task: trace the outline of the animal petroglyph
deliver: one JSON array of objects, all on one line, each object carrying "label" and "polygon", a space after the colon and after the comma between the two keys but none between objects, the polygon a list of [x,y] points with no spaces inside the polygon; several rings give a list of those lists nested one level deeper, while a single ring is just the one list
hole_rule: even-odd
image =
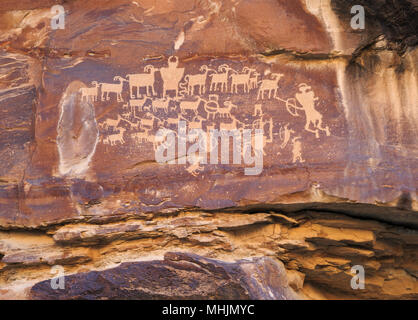
[{"label": "animal petroglyph", "polygon": [[154,113],[161,109],[168,113],[169,109],[169,105],[171,100],[168,98],[166,97],[162,99],[156,99],[152,101],[152,109]]},{"label": "animal petroglyph", "polygon": [[97,81],[93,81],[91,84],[94,86],[92,87],[90,87],[80,88],[81,95],[81,99],[84,101],[92,100],[93,101],[97,101],[98,99],[98,93],[99,85]]},{"label": "animal petroglyph", "polygon": [[251,73],[256,70],[254,70],[247,67],[243,67],[242,73],[238,73],[234,70],[232,70],[233,72],[234,73],[229,76],[231,79],[231,88],[230,92],[233,93],[238,93],[238,87],[241,86],[243,87],[244,93],[248,93],[249,91],[250,83],[250,79]]},{"label": "animal petroglyph", "polygon": [[112,127],[112,128],[116,128],[121,120],[123,120],[123,119],[118,113],[116,120],[109,118],[99,124],[99,126],[103,128],[108,129]]},{"label": "animal petroglyph", "polygon": [[249,80],[249,84],[250,90],[252,89],[256,89],[258,87],[259,83],[259,79],[260,73],[259,73],[256,71],[255,71],[253,76],[251,76]]},{"label": "animal petroglyph", "polygon": [[118,133],[109,135],[105,138],[103,139],[103,143],[106,144],[110,144],[111,146],[115,145],[119,142],[120,144],[124,144],[125,142],[124,137],[123,139],[124,132],[127,130],[121,127],[120,127]]},{"label": "animal petroglyph", "polygon": [[[147,97],[143,97],[139,99],[131,99],[129,100],[129,104],[131,108],[131,113],[134,114],[134,112],[135,108],[139,108],[139,111],[145,111],[145,107],[144,106],[146,102],[148,99]],[[148,110],[149,112],[149,109]]]},{"label": "animal petroglyph", "polygon": [[228,88],[228,86],[229,72],[233,70],[232,68],[225,64],[222,65],[218,67],[218,72],[220,73],[215,73],[208,76],[211,78],[210,91],[217,91],[219,86],[219,91],[223,92],[227,92]]},{"label": "animal petroglyph", "polygon": [[267,93],[269,99],[276,96],[277,95],[278,85],[279,80],[285,75],[282,74],[278,74],[274,73],[271,75],[273,79],[262,79],[261,84],[258,92],[257,99],[262,99],[264,98],[264,94]]},{"label": "animal petroglyph", "polygon": [[123,101],[122,95],[123,83],[126,80],[119,76],[115,76],[113,81],[119,81],[119,83],[117,84],[104,83],[100,83],[102,95],[101,96],[101,100],[105,102],[105,96],[108,101],[110,98],[109,94],[111,93],[115,93],[117,97],[117,102]]},{"label": "animal petroglyph", "polygon": [[146,88],[146,94],[149,96],[155,96],[154,84],[155,80],[155,73],[157,70],[151,65],[147,65],[144,69],[145,73],[139,74],[129,74],[125,76],[128,80],[129,84],[130,96],[133,100],[135,97],[133,94],[133,88],[136,87],[137,89],[137,93],[136,98],[140,96],[140,88]]},{"label": "animal petroglyph", "polygon": [[206,101],[201,98],[196,99],[198,100],[191,101],[183,100],[185,101],[180,101],[180,109],[182,113],[183,113],[188,110],[193,111],[197,116],[198,110],[198,106],[199,108],[201,101],[205,102]]},{"label": "animal petroglyph", "polygon": [[[119,107],[117,118],[109,118],[98,124],[104,137],[102,140],[103,144],[113,146],[125,144],[126,140],[141,144],[152,144],[155,151],[162,143],[167,148],[174,140],[162,142],[157,136],[157,132],[170,134],[174,132],[179,143],[189,143],[188,139],[172,130],[181,132],[180,123],[184,124],[184,130],[194,130],[201,133],[220,131],[222,136],[226,132],[245,136],[245,132],[257,132],[257,136],[247,137],[247,143],[240,152],[251,155],[249,147],[253,148],[255,158],[266,155],[266,146],[272,143],[275,135],[280,137],[278,148],[284,150],[291,145],[293,163],[303,163],[301,136],[295,136],[297,125],[291,123],[283,124],[273,124],[273,117],[268,114],[272,108],[286,110],[294,117],[305,118],[304,129],[319,138],[320,131],[330,135],[329,128],[323,124],[323,116],[316,108],[315,104],[318,100],[310,86],[304,83],[300,84],[294,97],[283,99],[278,96],[279,82],[285,76],[281,73],[271,73],[245,66],[239,71],[225,63],[215,67],[211,64],[202,65],[199,69],[200,73],[185,73],[186,68],[180,67],[178,57],[172,56],[167,59],[167,66],[159,68],[150,65],[144,66],[144,73],[126,75],[126,80],[118,75],[113,78],[119,83],[100,83],[93,81],[92,86],[79,89],[83,101],[97,101],[101,93],[101,101],[111,100],[111,95],[115,94],[118,102],[123,102],[122,92],[124,81],[129,83],[129,102]],[[193,162],[185,169],[194,175],[202,170],[201,163]],[[199,140],[199,144],[204,144],[210,151],[213,142],[205,136],[204,143]],[[254,109],[248,112],[248,108],[240,107],[248,101],[254,104]],[[275,101],[280,103],[279,107],[271,106]],[[236,98],[236,95],[244,96],[244,99]],[[156,77],[159,71],[161,78]]]},{"label": "animal petroglyph", "polygon": [[199,71],[203,72],[202,74],[188,75],[185,76],[185,84],[180,84],[181,89],[182,88],[183,90],[185,85],[187,88],[187,94],[190,96],[194,94],[195,87],[197,87],[198,95],[200,95],[205,94],[206,90],[205,91],[206,85],[206,81],[208,73],[210,70],[207,65],[202,65]]}]

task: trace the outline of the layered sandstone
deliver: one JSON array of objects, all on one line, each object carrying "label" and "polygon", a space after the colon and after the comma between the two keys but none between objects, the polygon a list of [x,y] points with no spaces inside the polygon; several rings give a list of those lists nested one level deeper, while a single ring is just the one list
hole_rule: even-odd
[{"label": "layered sandstone", "polygon": [[[358,1],[366,10],[366,29],[354,31],[350,26],[351,1],[331,0],[125,1],[41,1],[4,2],[0,14],[0,294],[4,298],[54,298],[55,291],[48,287],[51,266],[64,266],[68,284],[81,289],[61,291],[56,298],[252,298],[257,299],[416,298],[418,206],[417,201],[418,161],[417,4],[415,0],[389,1]],[[187,132],[195,128],[208,135],[212,130],[263,131],[260,151],[254,136],[238,153],[240,163],[233,163],[232,152],[226,161],[207,164],[190,149],[196,137],[182,137],[181,122]],[[171,144],[157,139],[160,133],[173,132],[174,154],[163,163],[156,158],[159,148]],[[59,3],[66,10],[65,29],[52,30],[50,6]],[[366,290],[351,289],[352,267],[361,264],[366,270]],[[138,273],[161,267],[161,278],[139,277]],[[250,149],[253,162],[245,163],[246,151]],[[95,295],[89,294],[90,285],[100,287]],[[138,289],[129,296],[125,296],[131,285]],[[175,277],[173,284],[165,281],[169,273]],[[196,282],[196,291],[186,284]]]}]

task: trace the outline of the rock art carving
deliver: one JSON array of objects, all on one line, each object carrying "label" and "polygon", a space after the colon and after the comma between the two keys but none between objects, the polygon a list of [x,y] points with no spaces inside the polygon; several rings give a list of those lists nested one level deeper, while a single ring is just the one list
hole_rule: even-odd
[{"label": "rock art carving", "polygon": [[169,98],[165,97],[165,98],[153,100],[152,105],[152,109],[154,113],[161,109],[168,113],[169,109],[169,105],[171,100]]},{"label": "rock art carving", "polygon": [[234,73],[229,76],[231,79],[231,88],[230,92],[233,93],[238,93],[238,87],[241,86],[243,87],[244,93],[248,93],[249,91],[250,83],[250,79],[251,73],[256,71],[247,67],[243,67],[242,73],[238,73],[234,70],[232,70],[233,72]]},{"label": "rock art carving", "polygon": [[302,157],[302,144],[300,140],[302,138],[298,137],[296,137],[292,139],[293,148],[292,151],[293,158],[292,161],[294,163],[301,162],[299,163],[304,163],[305,161]]},{"label": "rock art carving", "polygon": [[139,74],[129,74],[125,76],[128,80],[129,84],[130,96],[133,100],[135,97],[133,94],[133,88],[136,87],[137,91],[136,98],[140,96],[140,88],[146,88],[146,94],[149,96],[155,96],[154,84],[155,80],[155,73],[157,70],[151,65],[147,65],[144,69],[145,73]]},{"label": "rock art carving", "polygon": [[[319,138],[319,132],[321,131],[325,132],[327,136],[330,136],[330,131],[328,126],[324,126],[322,119],[322,115],[315,108],[315,102],[318,101],[318,97],[316,97],[310,85],[303,83],[299,85],[299,92],[295,95],[295,99],[289,99],[286,104],[287,110],[294,116],[299,116],[297,110],[304,111],[306,117],[306,121],[304,129],[309,132],[315,133],[316,138]],[[300,108],[297,104],[296,100],[301,106]]]},{"label": "rock art carving", "polygon": [[81,99],[84,101],[90,100],[91,98],[91,101],[97,101],[98,97],[98,93],[99,85],[97,81],[93,81],[91,84],[94,86],[92,87],[88,87],[80,88],[81,95],[82,95]]},{"label": "rock art carving", "polygon": [[295,131],[291,129],[289,129],[290,124],[288,123],[283,127],[281,127],[280,132],[280,139],[282,140],[282,144],[280,146],[281,149],[285,149],[288,144],[290,140],[292,134],[296,132]]},{"label": "rock art carving", "polygon": [[[101,101],[110,100],[110,94],[115,94],[118,102],[123,102],[122,91],[124,81],[129,83],[129,101],[123,105],[116,118],[109,118],[98,124],[104,136],[102,143],[113,146],[125,144],[127,138],[139,144],[151,143],[155,150],[159,144],[156,138],[156,128],[165,130],[162,126],[178,130],[180,121],[184,122],[189,130],[206,130],[206,134],[217,129],[228,132],[238,130],[242,133],[246,128],[263,132],[262,154],[266,155],[265,147],[274,140],[274,135],[278,135],[280,139],[279,149],[284,150],[288,145],[292,144],[292,163],[303,163],[301,136],[293,137],[296,131],[291,123],[278,126],[278,133],[273,133],[274,125],[272,116],[267,118],[262,103],[255,103],[251,122],[241,120],[239,116],[239,108],[231,96],[224,99],[223,95],[252,95],[254,99],[260,102],[268,99],[280,102],[282,107],[295,117],[307,116],[303,129],[314,134],[318,139],[320,131],[330,135],[329,128],[323,124],[322,115],[315,107],[315,103],[318,99],[309,85],[305,83],[299,84],[298,91],[294,97],[283,99],[278,96],[279,82],[285,75],[280,73],[272,73],[268,76],[261,77],[261,73],[254,68],[244,67],[240,73],[225,63],[216,68],[206,64],[199,68],[200,74],[185,74],[185,67],[179,67],[179,59],[173,56],[168,59],[168,66],[158,69],[151,65],[144,66],[144,73],[126,75],[127,81],[118,75],[113,79],[118,82],[113,84],[92,82],[93,87],[80,89],[83,101],[96,101],[101,88]],[[185,169],[194,175],[203,170],[198,160]],[[160,72],[162,81],[162,92],[156,88],[155,72]],[[206,137],[205,142],[210,149],[211,141]],[[141,88],[145,88],[145,93],[140,93]],[[252,136],[252,145],[256,142]],[[249,91],[259,89],[252,93]]]},{"label": "rock art carving", "polygon": [[229,72],[233,70],[232,68],[225,64],[222,65],[218,67],[218,72],[220,73],[215,73],[208,76],[211,77],[210,91],[218,91],[218,87],[219,87],[219,91],[223,92],[227,92],[228,88],[228,86]]},{"label": "rock art carving", "polygon": [[172,56],[168,60],[168,67],[161,68],[160,73],[163,80],[163,97],[165,97],[169,91],[174,91],[177,98],[179,91],[179,84],[185,72],[185,68],[178,68],[178,64],[179,62],[178,57]]},{"label": "rock art carving", "polygon": [[185,86],[187,89],[187,94],[190,96],[194,94],[194,91],[197,86],[198,95],[200,95],[205,94],[206,90],[206,82],[207,76],[209,71],[214,71],[209,69],[207,65],[203,65],[202,67],[201,65],[200,71],[204,73],[201,74],[187,75],[183,78],[185,78],[185,83],[181,83],[180,86],[184,91]]},{"label": "rock art carving", "polygon": [[119,142],[121,144],[125,143],[125,141],[123,137],[124,133],[127,130],[121,127],[120,127],[118,133],[109,135],[105,138],[103,139],[103,143],[106,144],[110,144],[111,146],[115,145]]},{"label": "rock art carving", "polygon": [[263,115],[262,104],[255,104],[255,106],[253,116],[258,116],[258,115],[262,116]]},{"label": "rock art carving", "polygon": [[[129,102],[129,106],[130,104],[132,114],[134,114],[134,112],[135,108],[139,108],[139,111],[145,111],[145,107],[144,106],[146,102],[148,99],[148,97],[141,97],[143,98],[135,99],[130,99]],[[149,109],[148,110],[149,112]]]},{"label": "rock art carving", "polygon": [[100,83],[102,95],[101,94],[101,99],[102,101],[109,100],[110,98],[109,94],[111,93],[115,93],[117,97],[117,102],[123,101],[122,95],[123,83],[126,80],[119,76],[115,76],[113,81],[119,81],[119,83],[117,84],[104,83]]},{"label": "rock art carving", "polygon": [[274,73],[271,75],[273,79],[265,79],[261,81],[261,85],[260,85],[257,97],[257,99],[262,99],[264,98],[264,94],[267,93],[269,99],[276,96],[277,95],[278,85],[279,80],[285,75],[281,74],[278,74]]}]

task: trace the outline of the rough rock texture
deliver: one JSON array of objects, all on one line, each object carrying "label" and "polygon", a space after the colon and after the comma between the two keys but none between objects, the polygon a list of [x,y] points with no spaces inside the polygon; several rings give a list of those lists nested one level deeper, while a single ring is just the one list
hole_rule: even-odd
[{"label": "rough rock texture", "polygon": [[[51,266],[63,265],[69,282],[78,286],[57,294],[57,298],[273,298],[325,299],[330,298],[417,298],[418,186],[418,141],[417,0],[358,1],[366,10],[366,29],[353,31],[350,26],[352,0],[246,0],[102,1],[7,1],[0,8],[0,230],[0,298],[55,298],[45,280],[52,277]],[[221,164],[196,162],[180,149],[180,118],[191,128],[200,128],[206,133],[213,129],[263,130],[262,153],[255,151],[255,138],[249,142],[256,156],[263,156],[262,170],[254,175],[245,174],[255,163],[232,164],[232,158]],[[163,145],[156,137],[162,127],[176,132],[176,153],[163,164],[156,162],[156,150]],[[353,290],[350,285],[353,265],[364,265],[366,272],[366,290]],[[66,10],[65,29],[52,30],[50,7],[61,3]],[[164,275],[175,274],[176,283],[196,283],[199,293],[186,285],[172,290]],[[139,278],[142,269],[161,267],[162,278]],[[219,266],[228,276],[227,280],[200,264]],[[118,285],[137,288],[130,297]],[[228,291],[219,291],[226,280]],[[88,288],[97,286],[97,292],[91,293]],[[265,290],[273,285],[272,295]],[[182,251],[188,254],[165,254]]]},{"label": "rough rock texture", "polygon": [[70,276],[66,278],[68,289],[60,290],[59,295],[50,285],[50,281],[41,282],[31,288],[31,297],[35,299],[282,299],[294,299],[298,297],[288,283],[284,266],[270,258],[262,258],[243,260],[233,263],[222,263],[194,255],[178,253],[167,253],[163,261],[154,261],[130,263],[125,263],[115,268],[104,271],[94,271]]}]

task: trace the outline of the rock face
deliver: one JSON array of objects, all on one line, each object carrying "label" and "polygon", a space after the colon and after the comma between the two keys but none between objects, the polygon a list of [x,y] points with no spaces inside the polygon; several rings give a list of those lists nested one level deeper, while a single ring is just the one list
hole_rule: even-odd
[{"label": "rock face", "polygon": [[[0,297],[7,298],[145,298],[238,298],[242,299],[417,298],[418,162],[417,1],[357,1],[365,10],[365,30],[351,28],[351,0],[280,0],[134,1],[120,0],[98,4],[92,0],[61,2],[65,15],[62,28],[52,28],[57,18],[50,10],[55,0],[4,2],[0,16]],[[51,266],[62,265],[72,288],[59,293],[48,287]],[[351,267],[361,265],[366,270],[366,289],[353,291]],[[155,279],[152,273],[141,279],[142,270],[159,270],[161,278]],[[173,283],[167,282],[168,273],[174,277]],[[190,290],[189,282],[201,289]]]},{"label": "rock face", "polygon": [[96,271],[70,276],[66,278],[68,290],[60,290],[58,297],[55,290],[51,288],[50,281],[41,282],[31,288],[31,297],[35,299],[187,299],[293,299],[298,297],[288,283],[284,266],[269,258],[261,258],[226,264],[194,255],[178,253],[167,253],[163,261],[154,261],[130,263],[125,263],[115,268],[104,271]]}]

